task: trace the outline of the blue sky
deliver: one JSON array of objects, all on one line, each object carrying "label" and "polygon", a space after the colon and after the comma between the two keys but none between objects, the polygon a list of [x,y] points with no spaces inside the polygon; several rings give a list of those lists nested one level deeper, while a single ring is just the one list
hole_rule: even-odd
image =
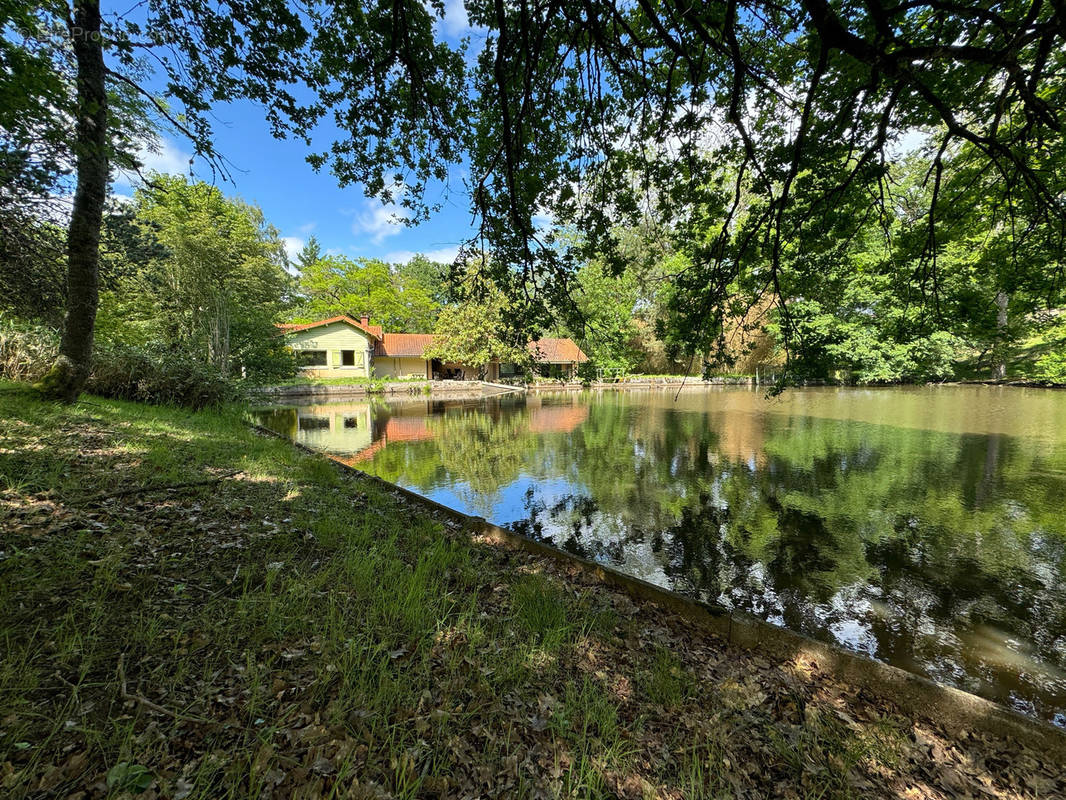
[{"label": "blue sky", "polygon": [[[463,172],[457,168],[448,188],[438,183],[427,190],[426,199],[443,198],[443,208],[426,222],[414,227],[397,222],[395,209],[385,207],[378,199],[366,197],[361,186],[341,188],[327,169],[317,174],[304,159],[310,150],[302,141],[278,141],[271,136],[261,108],[251,103],[241,102],[214,107],[215,148],[230,162],[231,181],[213,177],[209,166],[198,159],[192,167],[194,177],[218,184],[223,192],[259,206],[284,239],[291,256],[314,234],[326,251],[350,256],[379,258],[392,262],[405,262],[418,252],[445,263],[453,260],[459,245],[473,234],[469,204],[462,180]],[[141,152],[147,170],[188,175],[192,144],[174,135],[163,135],[157,152]],[[447,0],[445,20],[438,25],[438,35],[454,44],[463,36],[470,36],[475,50],[483,34],[469,28],[461,0]],[[333,127],[330,119],[317,131],[311,147],[322,152],[331,144]],[[131,195],[135,184],[130,176],[118,175],[112,191],[118,195]]]}]

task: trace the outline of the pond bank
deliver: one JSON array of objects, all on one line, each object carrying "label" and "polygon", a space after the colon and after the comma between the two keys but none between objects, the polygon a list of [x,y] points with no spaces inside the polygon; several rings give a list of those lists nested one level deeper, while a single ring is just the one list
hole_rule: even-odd
[{"label": "pond bank", "polygon": [[[432,396],[450,399],[470,399],[504,390],[538,392],[567,390],[608,389],[620,390],[633,389],[665,388],[686,389],[727,386],[772,387],[773,381],[761,381],[749,376],[714,377],[707,380],[692,377],[666,376],[665,377],[635,378],[609,382],[547,381],[509,386],[480,381],[400,381],[352,384],[298,384],[263,387],[255,391],[254,399],[266,402],[287,403],[380,396],[397,398],[405,396]],[[1042,383],[1012,379],[995,380],[948,381],[929,385],[952,386],[978,385],[1021,388],[1050,388],[1065,389],[1066,385]],[[845,384],[831,384],[824,381],[808,381],[803,386],[849,385]],[[924,384],[890,384],[890,386],[910,387]]]},{"label": "pond bank", "polygon": [[480,381],[402,381],[352,384],[299,384],[264,387],[255,391],[254,400],[280,403],[355,398],[374,396],[397,398],[408,396],[432,396],[453,399],[464,399],[507,391],[548,391],[594,389],[628,389],[678,387],[690,388],[714,386],[757,386],[753,378],[717,378],[707,381],[696,379],[654,378],[616,382],[547,382],[509,385]]},{"label": "pond bank", "polygon": [[[944,685],[846,649],[767,622],[751,614],[700,602],[595,561],[590,560],[444,505],[360,470],[344,460],[294,442],[294,446],[308,453],[332,458],[341,468],[350,470],[436,515],[456,522],[476,541],[485,541],[555,560],[571,571],[578,569],[607,586],[619,588],[635,599],[647,600],[682,617],[731,644],[787,660],[816,663],[835,676],[895,703],[904,712],[913,716],[932,715],[943,724],[961,729],[980,731],[996,736],[1013,736],[1035,748],[1047,748],[1066,759],[1066,731],[970,693]],[[255,429],[265,435],[286,440],[281,434],[256,424]]]},{"label": "pond bank", "polygon": [[613,587],[578,566],[541,554],[507,549],[398,491],[282,442],[254,435],[234,416],[157,409],[90,398],[71,409],[40,403],[26,389],[0,387],[3,555],[0,561],[4,649],[0,662],[0,787],[13,797],[40,793],[104,795],[108,784],[165,796],[339,794],[356,797],[441,796],[793,797],[797,796],[1046,797],[1066,791],[1056,756],[1013,740],[902,714],[897,706],[834,676],[818,658],[772,656],[739,648],[682,615]]},{"label": "pond bank", "polygon": [[280,402],[320,400],[365,397],[370,395],[399,397],[408,396],[436,395],[457,398],[463,396],[482,396],[481,382],[459,381],[383,381],[348,384],[311,383],[263,387],[255,392],[255,400]]}]

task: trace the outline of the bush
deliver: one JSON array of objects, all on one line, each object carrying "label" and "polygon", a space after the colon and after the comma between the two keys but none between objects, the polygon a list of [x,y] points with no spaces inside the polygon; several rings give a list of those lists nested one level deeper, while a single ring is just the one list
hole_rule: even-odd
[{"label": "bush", "polygon": [[577,376],[583,385],[589,385],[598,379],[598,373],[597,366],[591,361],[587,361],[579,364],[577,370]]},{"label": "bush", "polygon": [[1034,379],[1044,382],[1058,384],[1066,384],[1066,351],[1048,353],[1036,361]]},{"label": "bush", "polygon": [[221,375],[216,369],[184,353],[172,351],[154,344],[140,346],[103,344],[96,349],[92,372],[85,389],[101,396],[158,404],[180,405],[196,409],[219,405],[239,398],[241,393],[236,384]]},{"label": "bush", "polygon": [[[214,406],[240,398],[241,392],[236,383],[224,377],[214,368],[186,354],[174,351],[158,343],[136,344],[118,344],[98,339],[91,373],[85,390],[101,396],[158,404],[180,405],[195,408]],[[60,338],[59,333],[52,328],[0,315],[0,376],[13,380],[30,383],[38,381],[47,373],[57,356]]]},{"label": "bush", "polygon": [[0,315],[0,376],[16,381],[34,382],[43,377],[55,359],[59,345],[59,333],[52,328],[42,325],[26,323],[16,319]]}]

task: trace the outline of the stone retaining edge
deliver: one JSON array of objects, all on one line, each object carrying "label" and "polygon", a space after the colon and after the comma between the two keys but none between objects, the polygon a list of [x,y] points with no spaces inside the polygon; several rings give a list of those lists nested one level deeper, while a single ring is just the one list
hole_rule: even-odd
[{"label": "stone retaining edge", "polygon": [[894,703],[907,715],[932,719],[946,728],[967,728],[1000,737],[1011,737],[1028,746],[1066,758],[1066,731],[994,702],[848,650],[766,622],[750,614],[701,602],[635,577],[491,523],[481,517],[470,516],[338,460],[326,452],[310,448],[262,426],[251,424],[253,429],[265,435],[282,440],[311,455],[328,458],[336,464],[409,499],[415,503],[462,524],[467,532],[506,546],[553,559],[565,565],[577,566],[602,582],[674,612],[735,645],[786,660],[802,656],[815,661],[820,669]]}]

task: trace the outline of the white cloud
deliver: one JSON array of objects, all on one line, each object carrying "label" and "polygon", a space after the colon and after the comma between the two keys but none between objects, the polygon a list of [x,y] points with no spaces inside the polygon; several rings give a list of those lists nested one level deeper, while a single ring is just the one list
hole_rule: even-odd
[{"label": "white cloud", "polygon": [[544,235],[551,231],[555,224],[554,216],[550,212],[545,209],[540,209],[532,218],[531,220],[539,235]]},{"label": "white cloud", "polygon": [[299,226],[298,230],[301,234],[306,235],[310,234],[317,226],[317,222],[310,222]]},{"label": "white cloud", "polygon": [[409,261],[418,254],[422,254],[429,260],[441,263],[450,264],[454,262],[458,256],[459,246],[456,245],[427,251],[416,251],[408,250],[394,251],[387,254],[383,260],[389,263],[405,263]]},{"label": "white cloud", "polygon": [[463,0],[445,0],[445,16],[440,24],[445,34],[454,38],[458,38],[472,31]]},{"label": "white cloud", "polygon": [[152,171],[167,174],[188,174],[192,156],[178,147],[175,143],[163,136],[157,145],[150,147],[146,144],[139,149],[137,155],[143,166],[142,171]]},{"label": "white cloud", "polygon": [[290,262],[295,262],[297,255],[304,246],[306,241],[302,238],[293,236],[283,236],[281,239],[287,256]]},{"label": "white cloud", "polygon": [[373,244],[379,245],[386,239],[402,232],[404,220],[406,219],[406,212],[392,204],[384,205],[374,199],[365,203],[363,211],[356,213],[352,228],[352,232],[357,235],[367,235]]},{"label": "white cloud", "polygon": [[900,158],[920,149],[924,145],[930,131],[912,127],[899,132],[893,140],[889,143],[887,150],[890,156],[894,158]]},{"label": "white cloud", "polygon": [[[141,163],[140,173],[146,175],[151,172],[186,175],[190,174],[190,164],[191,154],[183,150],[175,143],[165,137],[161,137],[158,142],[142,142],[137,151],[136,156]],[[140,183],[138,172],[119,170],[116,175],[114,186],[124,189],[131,189]]]}]

